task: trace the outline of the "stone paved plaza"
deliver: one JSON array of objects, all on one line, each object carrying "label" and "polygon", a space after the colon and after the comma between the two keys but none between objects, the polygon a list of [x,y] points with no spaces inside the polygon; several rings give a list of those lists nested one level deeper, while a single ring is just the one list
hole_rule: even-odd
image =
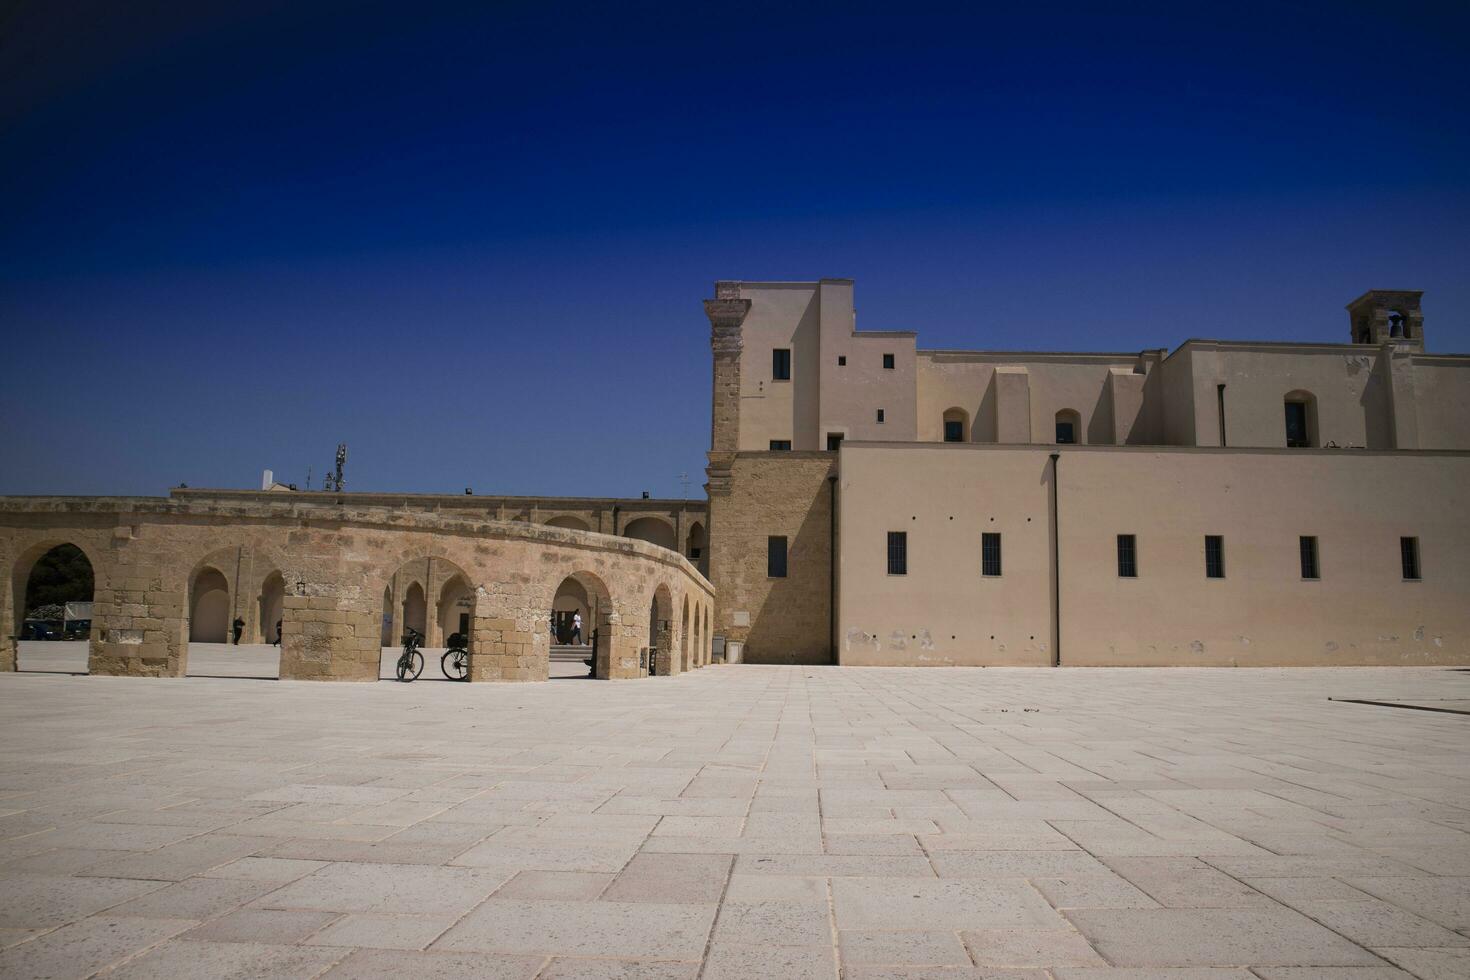
[{"label": "stone paved plaza", "polygon": [[1470,696],[1470,672],[1437,669],[1163,670],[846,669],[719,666],[673,679],[604,683],[568,679],[533,685],[337,684],[196,678],[165,680],[0,674],[0,976],[550,978],[997,977],[1078,979],[1470,977],[1470,716],[1330,701],[1329,696],[1452,706]]}]

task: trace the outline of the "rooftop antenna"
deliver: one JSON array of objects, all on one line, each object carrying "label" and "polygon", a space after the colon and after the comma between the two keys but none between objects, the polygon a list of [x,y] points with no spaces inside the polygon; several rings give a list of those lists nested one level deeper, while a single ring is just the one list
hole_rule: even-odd
[{"label": "rooftop antenna", "polygon": [[312,479],[312,468],[309,464],[308,471],[305,485],[307,490],[310,490]]},{"label": "rooftop antenna", "polygon": [[687,500],[689,481],[688,473],[686,471],[681,473],[679,477],[682,487],[682,499]]}]

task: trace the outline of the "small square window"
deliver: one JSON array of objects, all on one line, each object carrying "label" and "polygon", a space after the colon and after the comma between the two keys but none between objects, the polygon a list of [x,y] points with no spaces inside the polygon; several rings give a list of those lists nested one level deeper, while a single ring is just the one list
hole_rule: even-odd
[{"label": "small square window", "polygon": [[1308,580],[1314,580],[1319,578],[1317,540],[1316,536],[1300,536],[1299,543],[1301,578]]},{"label": "small square window", "polygon": [[792,448],[791,440],[770,440],[769,447],[771,451],[790,451]]},{"label": "small square window", "polygon": [[790,380],[791,362],[791,349],[773,349],[772,378],[778,381]]},{"label": "small square window", "polygon": [[990,578],[1002,575],[1001,546],[1001,535],[997,533],[982,533],[982,574]]},{"label": "small square window", "polygon": [[837,362],[838,366],[846,366],[847,362],[847,359],[845,355],[838,355]]},{"label": "small square window", "polygon": [[1401,537],[1401,552],[1402,574],[1404,580],[1416,581],[1421,579],[1418,537]]},{"label": "small square window", "polygon": [[884,424],[885,420],[885,411],[882,409],[878,409],[876,413],[876,420],[877,424]]},{"label": "small square window", "polygon": [[826,443],[828,451],[835,451],[839,450],[844,436],[840,433],[828,433]]},{"label": "small square window", "polygon": [[963,421],[956,419],[949,419],[944,421],[944,442],[963,442]]},{"label": "small square window", "polygon": [[769,536],[768,541],[768,578],[782,578],[787,577],[787,536]]},{"label": "small square window", "polygon": [[1132,534],[1118,534],[1117,539],[1117,555],[1118,577],[1136,578],[1138,574],[1137,565],[1136,536]]},{"label": "small square window", "polygon": [[1206,574],[1208,578],[1225,578],[1223,548],[1223,537],[1216,535],[1206,535],[1205,540],[1205,556]]},{"label": "small square window", "polygon": [[885,353],[883,356],[883,369],[895,369],[895,355],[890,353]]},{"label": "small square window", "polygon": [[1075,424],[1070,421],[1058,421],[1055,426],[1056,430],[1056,444],[1061,445],[1070,445],[1076,443]]},{"label": "small square window", "polygon": [[888,532],[887,539],[887,570],[889,575],[906,575],[907,567],[906,532]]}]

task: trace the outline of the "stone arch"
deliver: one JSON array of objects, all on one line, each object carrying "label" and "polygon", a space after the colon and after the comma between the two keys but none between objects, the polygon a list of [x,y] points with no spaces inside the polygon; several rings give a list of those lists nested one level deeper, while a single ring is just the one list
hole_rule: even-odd
[{"label": "stone arch", "polygon": [[1317,398],[1313,393],[1304,389],[1296,389],[1285,394],[1283,398],[1283,418],[1285,430],[1285,446],[1292,448],[1320,447],[1322,443],[1319,435],[1318,424]]},{"label": "stone arch", "polygon": [[233,605],[229,578],[213,563],[201,563],[190,575],[188,590],[188,625],[187,640],[191,643],[227,643]]},{"label": "stone arch", "polygon": [[574,530],[587,531],[593,530],[586,520],[572,515],[560,515],[550,518],[544,523],[548,526],[557,527]]},{"label": "stone arch", "polygon": [[690,603],[687,594],[683,601],[682,608],[680,638],[680,671],[687,671],[691,669],[690,664]]},{"label": "stone arch", "polygon": [[585,570],[577,570],[561,577],[552,595],[552,611],[554,615],[559,597],[585,604],[586,614],[582,617],[583,627],[580,639],[588,648],[589,655],[592,660],[591,675],[600,679],[607,679],[615,675],[610,652],[616,620],[612,595],[603,579],[595,573]]},{"label": "stone arch", "polygon": [[1079,444],[1083,442],[1082,436],[1081,417],[1077,410],[1064,408],[1058,411],[1055,416],[1055,444]]},{"label": "stone arch", "polygon": [[653,592],[650,605],[649,644],[650,672],[661,675],[671,674],[673,665],[673,622],[673,607],[672,592],[666,583],[659,583]]},{"label": "stone arch", "polygon": [[268,643],[277,643],[280,631],[283,627],[284,615],[285,581],[283,573],[278,570],[272,570],[264,577],[258,596],[257,642]]},{"label": "stone arch", "polygon": [[697,520],[692,523],[686,536],[685,556],[693,563],[699,565],[703,562],[707,548],[707,535],[704,524]]},{"label": "stone arch", "polygon": [[380,647],[390,647],[395,644],[394,631],[395,617],[393,613],[393,600],[392,587],[391,583],[384,586],[382,605]]},{"label": "stone arch", "polygon": [[[59,559],[70,553],[61,549],[75,549],[90,572],[92,585],[87,589],[84,582],[77,583],[78,587],[65,593],[75,597],[68,599],[60,595],[43,597],[48,605],[59,599],[64,608],[67,603],[94,602],[100,576],[100,567],[89,548],[78,541],[67,538],[52,538],[48,537],[25,548],[13,559],[11,567],[11,626],[6,631],[5,643],[13,642],[11,636],[24,643],[28,637],[26,621],[31,580],[36,566],[60,551],[55,557]],[[22,658],[18,644],[14,649],[5,653],[4,660],[14,662],[0,664],[0,669],[28,669]],[[89,641],[89,652],[99,624],[90,614],[85,638]],[[67,623],[63,620],[60,627],[65,635],[69,635]],[[54,667],[68,666],[57,662]],[[40,669],[54,669],[48,666]]]},{"label": "stone arch", "polygon": [[962,408],[952,407],[944,411],[942,417],[942,442],[969,442],[971,435],[970,414]]},{"label": "stone arch", "polygon": [[665,518],[654,515],[644,515],[629,521],[624,527],[622,536],[651,543],[678,552],[678,544],[674,525]]},{"label": "stone arch", "polygon": [[447,579],[440,588],[436,603],[437,615],[437,636],[442,644],[447,646],[452,635],[459,632],[467,639],[471,630],[472,621],[474,617],[475,591],[464,574],[457,572]]}]

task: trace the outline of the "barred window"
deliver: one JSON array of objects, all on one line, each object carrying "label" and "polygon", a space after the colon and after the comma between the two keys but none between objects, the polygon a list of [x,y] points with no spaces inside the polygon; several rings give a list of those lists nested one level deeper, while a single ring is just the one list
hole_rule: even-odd
[{"label": "barred window", "polygon": [[1404,580],[1418,580],[1421,579],[1418,537],[1401,537],[1401,552],[1402,572]]},{"label": "barred window", "polygon": [[1117,561],[1119,577],[1137,577],[1137,564],[1136,537],[1132,534],[1118,534],[1117,539]]},{"label": "barred window", "polygon": [[1210,578],[1225,578],[1223,547],[1223,537],[1218,535],[1206,535],[1205,540],[1205,557],[1206,575]]},{"label": "barred window", "polygon": [[982,575],[987,576],[1000,576],[1002,571],[1001,535],[997,533],[982,533]]},{"label": "barred window", "polygon": [[883,424],[885,421],[885,409],[876,409],[876,420],[877,424]]},{"label": "barred window", "polygon": [[1301,578],[1312,580],[1319,578],[1317,539],[1315,536],[1300,536],[1299,542],[1301,573]]},{"label": "barred window", "polygon": [[792,448],[791,440],[770,440],[769,447],[771,451],[790,451]]},{"label": "barred window", "polygon": [[883,369],[895,369],[895,355],[891,353],[885,353],[883,356]]},{"label": "barred window", "polygon": [[906,532],[888,532],[887,541],[887,569],[889,575],[906,575],[907,569],[907,561]]},{"label": "barred window", "polygon": [[782,578],[787,577],[787,536],[769,536],[768,541],[768,578]]},{"label": "barred window", "polygon": [[791,349],[773,349],[773,361],[772,374],[773,380],[790,380],[791,360]]}]

